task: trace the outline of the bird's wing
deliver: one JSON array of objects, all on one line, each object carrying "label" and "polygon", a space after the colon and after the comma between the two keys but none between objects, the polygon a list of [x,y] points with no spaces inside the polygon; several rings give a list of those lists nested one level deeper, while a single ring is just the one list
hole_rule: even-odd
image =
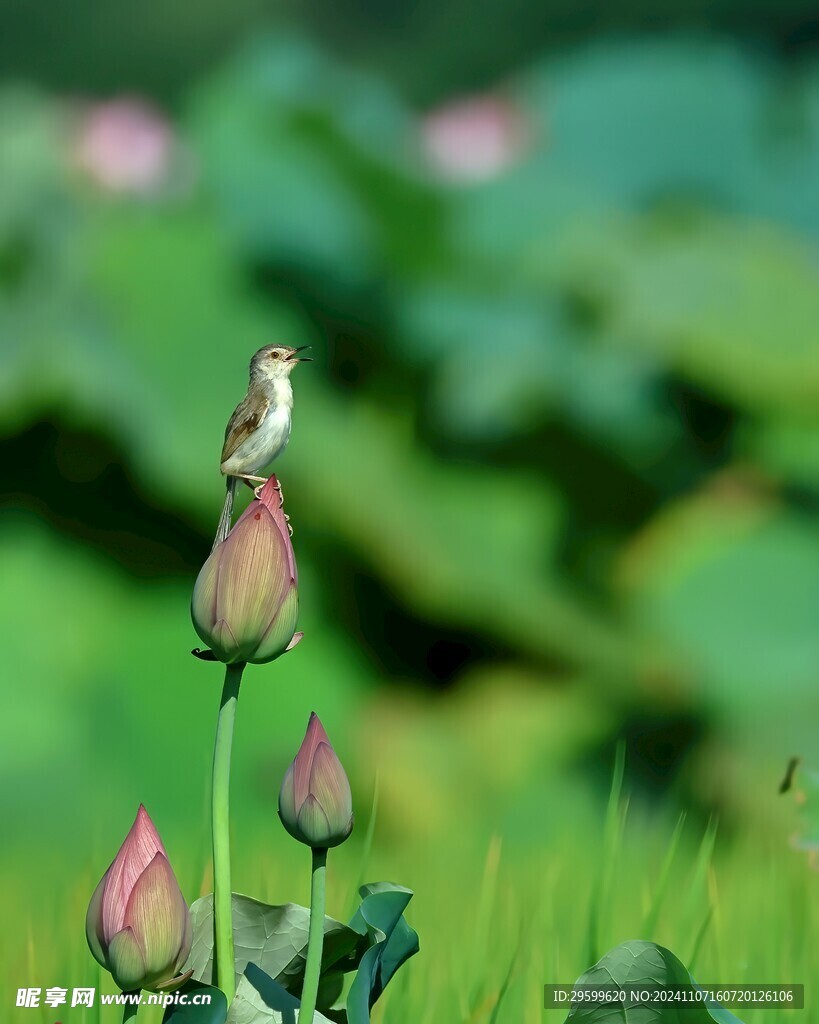
[{"label": "bird's wing", "polygon": [[221,459],[222,464],[233,455],[244,441],[256,430],[262,425],[270,407],[270,402],[266,400],[260,401],[247,396],[235,410],[227,425]]}]

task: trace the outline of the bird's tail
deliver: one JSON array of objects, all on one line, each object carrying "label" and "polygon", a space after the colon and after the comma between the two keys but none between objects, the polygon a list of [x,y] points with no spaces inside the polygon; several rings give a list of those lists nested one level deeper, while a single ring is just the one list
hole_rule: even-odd
[{"label": "bird's tail", "polygon": [[230,530],[232,518],[234,499],[238,481],[236,477],[228,476],[226,483],[226,494],[224,503],[212,549],[213,551],[218,544],[225,540]]}]

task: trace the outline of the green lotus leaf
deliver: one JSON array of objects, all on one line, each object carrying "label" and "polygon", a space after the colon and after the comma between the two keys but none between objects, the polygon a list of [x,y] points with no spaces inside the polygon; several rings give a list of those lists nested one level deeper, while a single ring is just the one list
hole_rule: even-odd
[{"label": "green lotus leaf", "polygon": [[[279,906],[270,906],[244,895],[233,893],[233,913],[236,984],[240,984],[249,965],[255,965],[287,991],[300,992],[304,972],[309,923],[309,909],[291,903]],[[357,931],[330,918],[326,918],[321,973],[327,973],[332,983],[322,983],[320,1008],[324,1009],[327,1000],[333,1001],[338,995],[337,977],[346,970],[352,970],[358,961],[355,950],[361,946],[361,936]],[[192,904],[193,940],[191,952],[184,970],[193,969],[195,979],[210,985],[213,981],[213,921],[212,898],[210,894]]]},{"label": "green lotus leaf", "polygon": [[[611,950],[577,980],[576,985],[599,986],[622,986],[626,987],[696,985],[695,981],[681,961],[669,950],[652,942],[632,940],[623,943]],[[724,1024],[741,1024],[738,1018],[711,999],[700,1004],[682,1004],[630,1002],[583,1004],[574,1005],[564,1024],[710,1024],[714,1021]]]},{"label": "green lotus leaf", "polygon": [[411,890],[389,883],[373,883],[361,887],[362,903],[350,923],[351,928],[366,936],[371,944],[362,957],[346,1003],[348,1024],[369,1024],[371,1009],[398,968],[419,950],[418,935],[405,921],[403,914],[413,895]]}]

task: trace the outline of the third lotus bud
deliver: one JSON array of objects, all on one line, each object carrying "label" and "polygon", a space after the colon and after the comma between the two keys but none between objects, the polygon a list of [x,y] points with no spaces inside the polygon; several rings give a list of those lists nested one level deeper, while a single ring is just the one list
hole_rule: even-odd
[{"label": "third lotus bud", "polygon": [[348,778],[317,715],[311,713],[305,737],[295,758],[287,770],[279,795],[279,815],[286,830],[296,839],[314,849],[328,848],[339,845],[350,835],[353,825],[352,797]]}]

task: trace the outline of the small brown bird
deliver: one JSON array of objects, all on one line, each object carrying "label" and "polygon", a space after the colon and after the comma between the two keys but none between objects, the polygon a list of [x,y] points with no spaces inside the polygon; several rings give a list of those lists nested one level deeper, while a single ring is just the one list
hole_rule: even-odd
[{"label": "small brown bird", "polygon": [[230,529],[236,486],[240,478],[251,484],[263,484],[266,478],[256,475],[277,457],[285,448],[290,437],[293,396],[290,374],[297,363],[312,360],[297,354],[310,346],[295,348],[278,345],[268,345],[256,352],[250,363],[250,376],[247,394],[234,411],[227,425],[221,459],[220,471],[227,477],[227,492],[213,547],[225,539]]}]

